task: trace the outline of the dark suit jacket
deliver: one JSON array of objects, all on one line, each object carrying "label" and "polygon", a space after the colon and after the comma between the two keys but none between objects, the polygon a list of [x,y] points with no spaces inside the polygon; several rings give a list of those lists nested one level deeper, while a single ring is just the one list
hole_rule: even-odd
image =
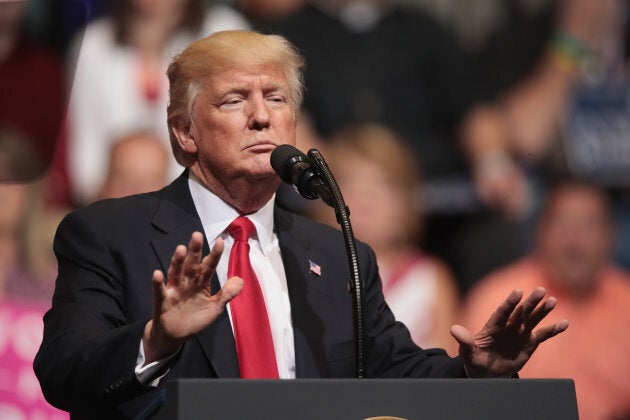
[{"label": "dark suit jacket", "polygon": [[[178,244],[187,244],[193,231],[204,231],[193,203],[185,173],[170,185],[157,192],[95,203],[68,215],[59,226],[53,246],[60,266],[52,308],[45,316],[44,340],[35,360],[34,366],[45,396],[53,405],[71,412],[74,418],[137,418],[151,412],[159,403],[163,386],[170,379],[188,377],[238,377],[239,373],[234,342],[228,316],[224,314],[206,330],[187,342],[157,389],[142,386],[135,378],[134,369],[144,325],[150,319],[152,302],[151,277],[154,269],[167,270],[174,250]],[[275,224],[287,277],[292,310],[297,377],[354,377],[354,354],[351,295],[348,291],[349,271],[343,238],[338,231],[276,208]],[[442,350],[422,350],[413,344],[405,327],[395,321],[383,298],[374,254],[368,246],[358,243],[361,274],[365,284],[366,344],[366,377],[465,377],[462,361],[448,357]],[[321,266],[321,277],[309,271],[309,259]],[[219,286],[215,275],[212,284],[214,294]]]}]

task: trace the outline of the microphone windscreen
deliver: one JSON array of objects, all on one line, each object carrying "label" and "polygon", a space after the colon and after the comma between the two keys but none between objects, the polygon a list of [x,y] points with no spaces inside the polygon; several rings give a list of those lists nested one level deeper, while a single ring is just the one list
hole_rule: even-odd
[{"label": "microphone windscreen", "polygon": [[270,161],[272,167],[282,180],[292,185],[292,166],[295,160],[294,158],[298,158],[301,161],[307,160],[306,155],[293,146],[287,144],[283,144],[276,147],[271,154]]}]

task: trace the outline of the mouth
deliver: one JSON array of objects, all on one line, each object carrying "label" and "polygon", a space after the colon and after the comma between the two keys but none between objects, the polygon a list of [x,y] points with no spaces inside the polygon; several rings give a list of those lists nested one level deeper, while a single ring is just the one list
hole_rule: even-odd
[{"label": "mouth", "polygon": [[277,146],[274,142],[267,140],[262,140],[254,143],[246,147],[245,149],[256,153],[265,153],[273,151]]}]

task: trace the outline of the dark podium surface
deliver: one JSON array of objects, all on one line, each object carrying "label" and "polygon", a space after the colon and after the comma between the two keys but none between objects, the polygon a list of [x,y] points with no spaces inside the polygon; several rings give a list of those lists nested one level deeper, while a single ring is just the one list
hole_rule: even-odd
[{"label": "dark podium surface", "polygon": [[154,418],[159,420],[232,419],[296,419],[357,420],[381,416],[388,416],[410,419],[536,419],[565,420],[578,419],[577,406],[573,381],[568,379],[325,379],[278,380],[274,381],[226,379],[182,379],[167,384],[166,402]]}]

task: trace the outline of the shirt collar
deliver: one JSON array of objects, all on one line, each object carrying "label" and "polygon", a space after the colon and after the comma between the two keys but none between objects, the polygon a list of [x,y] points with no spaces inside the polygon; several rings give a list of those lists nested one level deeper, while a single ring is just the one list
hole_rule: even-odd
[{"label": "shirt collar", "polygon": [[[230,223],[240,215],[237,210],[224,201],[203,185],[199,179],[191,172],[189,171],[188,183],[192,198],[202,223],[206,237],[209,243],[213,242],[224,233]],[[271,198],[262,208],[255,212],[245,216],[251,220],[256,228],[257,238],[263,250],[268,249],[273,243],[274,209],[275,193]]]}]

